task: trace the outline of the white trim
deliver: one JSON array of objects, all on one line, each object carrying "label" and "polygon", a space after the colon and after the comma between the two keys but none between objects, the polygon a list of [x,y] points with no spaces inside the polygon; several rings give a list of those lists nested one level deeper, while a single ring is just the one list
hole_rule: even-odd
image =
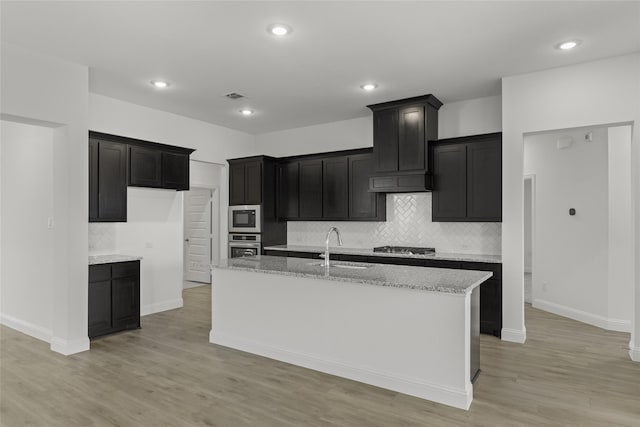
[{"label": "white trim", "polygon": [[50,346],[51,350],[57,352],[66,356],[90,350],[90,341],[88,337],[85,337],[72,340],[66,340],[62,338],[56,337],[52,337]]},{"label": "white trim", "polygon": [[183,298],[178,298],[180,299],[169,300],[143,306],[141,306],[140,312],[141,316],[144,316],[164,311],[166,311],[183,307]]},{"label": "white trim", "polygon": [[376,386],[424,399],[430,400],[457,408],[468,410],[473,398],[473,385],[469,386],[468,390],[452,388],[430,383],[416,381],[410,378],[401,377],[396,375],[344,364],[338,361],[322,359],[312,355],[295,352],[276,347],[232,337],[217,333],[211,330],[209,336],[209,341],[214,344],[232,348],[292,364]]},{"label": "white trim", "polygon": [[633,341],[630,341],[629,346],[629,354],[632,361],[636,362],[640,362],[640,347],[635,347]]},{"label": "white trim", "polygon": [[608,330],[623,332],[631,332],[631,322],[626,320],[618,319],[613,319],[562,305],[539,299],[535,299],[533,302],[533,307],[575,320]]},{"label": "white trim", "polygon": [[10,328],[40,340],[50,343],[51,341],[52,331],[37,325],[33,324],[3,313],[0,313],[0,323]]},{"label": "white trim", "polygon": [[502,328],[501,333],[501,340],[511,342],[523,344],[526,342],[526,329],[521,330]]}]

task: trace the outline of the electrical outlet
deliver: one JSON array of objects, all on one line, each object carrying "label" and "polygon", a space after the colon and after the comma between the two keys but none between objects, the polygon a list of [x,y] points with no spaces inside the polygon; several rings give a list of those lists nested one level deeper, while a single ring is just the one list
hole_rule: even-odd
[{"label": "electrical outlet", "polygon": [[548,288],[548,282],[544,281],[546,282],[543,282],[542,287],[543,292],[547,292]]},{"label": "electrical outlet", "polygon": [[47,228],[50,229],[54,229],[55,225],[54,219],[51,217],[49,217],[47,221]]},{"label": "electrical outlet", "polygon": [[146,242],[145,247],[145,248],[149,249],[153,248],[153,244],[151,242]]}]

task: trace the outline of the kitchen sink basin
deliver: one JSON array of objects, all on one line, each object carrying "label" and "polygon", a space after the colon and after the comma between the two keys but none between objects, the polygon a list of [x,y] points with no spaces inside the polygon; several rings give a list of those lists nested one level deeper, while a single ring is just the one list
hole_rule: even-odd
[{"label": "kitchen sink basin", "polygon": [[[342,268],[347,269],[363,270],[372,267],[372,265],[357,263],[335,262],[330,262],[330,267]],[[307,265],[314,266],[324,266],[324,261],[317,261],[313,262],[307,263]]]}]

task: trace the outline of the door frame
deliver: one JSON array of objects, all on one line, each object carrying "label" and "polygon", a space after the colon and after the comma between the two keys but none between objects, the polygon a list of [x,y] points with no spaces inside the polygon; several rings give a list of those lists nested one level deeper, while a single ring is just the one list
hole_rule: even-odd
[{"label": "door frame", "polygon": [[[529,180],[531,187],[530,203],[531,209],[531,265],[532,287],[531,304],[534,304],[536,292],[534,292],[536,288],[535,272],[536,258],[536,174],[525,174],[523,177],[523,203],[524,201],[524,185]],[[524,258],[525,250],[523,250],[523,271],[525,265]],[[523,227],[523,247],[524,245],[524,225]],[[523,225],[524,223],[524,208],[523,210]]]},{"label": "door frame", "polygon": [[[210,258],[209,262],[213,263],[220,259],[220,249],[219,212],[220,208],[219,204],[220,194],[219,187],[203,185],[196,185],[194,186],[190,186],[190,190],[205,190],[209,191],[210,197],[209,203],[211,204],[209,217],[211,234],[209,239],[210,245]],[[186,220],[186,197],[183,197],[182,210],[183,208],[183,282],[188,282],[186,277],[187,269],[187,257],[185,232]],[[200,285],[207,285],[205,283],[196,282]],[[186,286],[183,288],[187,288],[191,286]]]}]

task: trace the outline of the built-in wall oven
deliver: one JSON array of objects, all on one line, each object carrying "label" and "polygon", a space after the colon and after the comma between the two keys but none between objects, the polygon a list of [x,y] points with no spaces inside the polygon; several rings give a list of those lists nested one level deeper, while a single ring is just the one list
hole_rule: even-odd
[{"label": "built-in wall oven", "polygon": [[228,231],[231,233],[261,233],[261,205],[238,205],[229,207],[229,219],[228,217],[229,224]]},{"label": "built-in wall oven", "polygon": [[253,256],[260,255],[261,251],[261,236],[258,234],[253,234],[229,233],[228,252],[228,258],[248,257]]}]

